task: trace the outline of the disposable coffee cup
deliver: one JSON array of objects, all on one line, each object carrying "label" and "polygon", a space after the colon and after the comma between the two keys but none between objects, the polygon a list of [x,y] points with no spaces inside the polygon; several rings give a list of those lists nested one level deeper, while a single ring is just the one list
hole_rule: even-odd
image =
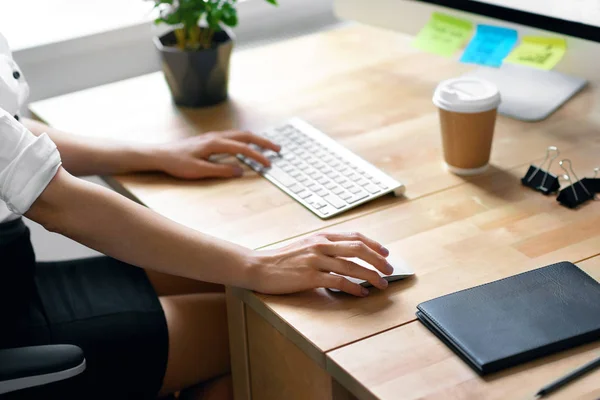
[{"label": "disposable coffee cup", "polygon": [[440,83],[436,89],[433,98],[433,102],[439,109],[440,123],[445,163],[448,170],[453,173],[460,175],[475,175],[485,172],[489,165],[494,131],[498,107],[501,100],[499,90],[493,83],[477,78],[466,77],[447,80]]}]

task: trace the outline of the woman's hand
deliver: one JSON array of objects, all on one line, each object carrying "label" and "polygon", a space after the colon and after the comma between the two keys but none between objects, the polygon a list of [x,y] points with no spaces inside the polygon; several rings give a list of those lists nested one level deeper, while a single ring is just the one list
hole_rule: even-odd
[{"label": "woman's hand", "polygon": [[270,160],[261,153],[248,146],[252,144],[277,152],[281,150],[279,146],[266,139],[249,132],[237,131],[225,131],[221,132],[212,132],[160,145],[152,150],[151,154],[153,168],[178,178],[187,179],[214,178],[212,177],[225,178],[239,177],[243,175],[243,171],[240,165],[210,162],[209,158],[214,155],[223,154],[235,155],[240,154],[251,158],[265,166],[270,166]]},{"label": "woman's hand", "polygon": [[[393,267],[385,260],[390,252],[380,244],[358,233],[321,233],[296,242],[286,247],[268,251],[259,251],[254,253],[250,274],[251,278],[250,287],[259,292],[269,294],[281,294],[297,292],[320,287],[336,289],[357,296],[363,297],[369,294],[367,289],[346,279],[339,274],[369,281],[372,285],[380,289],[387,289],[388,283],[375,272],[346,259],[349,258],[360,258],[386,275],[393,273]],[[334,275],[329,272],[333,272],[339,275]]]}]

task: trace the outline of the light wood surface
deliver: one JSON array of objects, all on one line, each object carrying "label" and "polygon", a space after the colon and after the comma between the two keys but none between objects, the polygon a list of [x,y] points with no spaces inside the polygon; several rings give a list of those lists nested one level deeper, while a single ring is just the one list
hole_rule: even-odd
[{"label": "light wood surface", "polygon": [[[443,399],[447,400],[470,399],[516,399],[532,399],[538,390],[580,366],[600,356],[600,341],[550,356],[481,378],[418,321],[377,335],[328,354],[328,369],[333,372],[333,376],[355,392],[361,394],[360,399],[394,399]],[[596,370],[547,397],[548,400],[570,400],[579,399],[596,400],[600,398],[600,370]],[[588,274],[600,281],[600,256],[577,264]]]},{"label": "light wood surface", "polygon": [[236,400],[247,400],[251,399],[251,389],[249,363],[248,343],[246,325],[246,311],[244,303],[236,296],[232,292],[233,288],[227,287],[226,292],[229,343],[230,347],[231,363],[234,388],[234,396]]},{"label": "light wood surface", "polygon": [[[154,74],[33,104],[32,112],[50,124],[82,135],[145,142],[162,142],[219,129],[239,128],[256,130],[298,115],[407,185],[406,199],[386,197],[326,222],[319,219],[267,182],[248,171],[242,180],[182,182],[159,174],[142,174],[111,178],[111,183],[161,214],[193,228],[257,249],[320,230],[360,231],[386,244],[395,256],[403,257],[417,273],[416,278],[394,284],[385,292],[374,291],[368,299],[356,299],[319,290],[291,296],[262,296],[238,289],[228,290],[232,349],[245,353],[234,357],[235,386],[240,398],[291,398],[290,388],[298,388],[310,398],[349,398],[346,388],[359,398],[399,398],[404,382],[416,397],[440,394],[451,381],[451,396],[462,399],[463,393],[490,393],[491,398],[500,393],[500,380],[480,385],[441,344],[431,339],[414,318],[415,307],[421,301],[561,260],[580,261],[600,253],[600,202],[591,202],[575,212],[559,206],[553,197],[547,197],[521,186],[519,182],[530,163],[543,159],[546,147],[556,145],[570,159],[581,178],[600,165],[600,90],[592,85],[543,123],[527,124],[502,117],[498,119],[492,153],[492,166],[486,174],[473,178],[461,178],[446,172],[442,165],[441,144],[437,112],[430,99],[437,82],[461,74],[472,67],[417,51],[409,45],[412,38],[376,29],[354,26],[234,54],[230,100],[220,106],[199,110],[174,108],[162,74]],[[367,350],[362,344],[371,342],[397,334],[403,343],[395,360],[388,360],[381,347]],[[401,375],[404,364],[423,361],[420,373]],[[577,362],[593,350],[579,350],[559,363]],[[397,361],[399,376],[374,368],[381,360],[392,368]],[[416,359],[408,350],[423,344],[435,357],[424,351]],[[551,367],[535,367],[541,384]],[[382,379],[368,369],[381,371]],[[434,357],[448,364],[436,365]],[[339,384],[327,374],[334,372]],[[430,385],[431,376],[440,381]]]},{"label": "light wood surface", "polygon": [[[441,148],[437,112],[431,101],[434,87],[440,80],[455,76],[472,68],[454,61],[426,54],[412,48],[409,37],[377,29],[355,26],[237,53],[232,62],[230,101],[208,109],[194,110],[174,107],[161,72],[36,103],[30,106],[36,115],[52,125],[81,135],[147,142],[162,142],[217,129],[238,128],[259,130],[293,116],[302,117],[407,185],[407,197],[413,199],[464,183],[463,179],[447,174],[441,164]],[[213,235],[255,248],[318,229],[404,201],[390,197],[373,202],[330,221],[322,221],[263,179],[248,171],[243,180],[185,182],[154,174],[119,177],[113,180],[151,208],[176,221]],[[544,123],[534,125],[521,123],[500,117],[491,161],[496,168],[512,168],[542,157],[547,146],[553,144],[564,150],[598,137],[596,121],[590,117],[598,100],[598,91],[589,89]],[[284,220],[285,224],[263,223]]]},{"label": "light wood surface", "polygon": [[[247,312],[248,334],[248,343],[250,363],[251,391],[253,399],[268,400],[303,400],[307,399],[316,400],[325,400],[334,398],[332,378],[324,369],[315,365],[311,359],[260,316],[249,308]],[[340,386],[335,389],[340,390]]]},{"label": "light wood surface", "polygon": [[[417,275],[412,279],[394,283],[384,292],[373,290],[367,299],[357,299],[323,290],[312,291],[292,296],[267,296],[244,292],[244,301],[278,326],[282,325],[291,339],[309,354],[320,354],[380,332],[415,320],[416,306],[421,302],[435,297],[563,260],[578,261],[600,253],[600,202],[590,202],[576,211],[561,207],[553,197],[547,197],[521,185],[520,180],[527,169],[523,167],[508,171],[498,171],[492,176],[473,179],[468,183],[421,199],[396,206],[362,218],[336,225],[329,231],[359,231],[380,241],[390,249],[392,257],[401,257],[412,267]],[[580,171],[590,171],[600,163],[600,145],[591,141],[589,146],[563,153],[565,157],[571,158]]]}]

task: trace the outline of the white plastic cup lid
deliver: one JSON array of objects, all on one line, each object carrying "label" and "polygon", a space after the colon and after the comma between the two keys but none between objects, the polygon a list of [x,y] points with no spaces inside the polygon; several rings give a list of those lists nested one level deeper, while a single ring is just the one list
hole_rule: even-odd
[{"label": "white plastic cup lid", "polygon": [[492,83],[482,79],[470,77],[463,77],[442,81],[436,89],[433,98],[433,103],[440,108],[448,111],[462,113],[477,113],[491,110],[497,108],[501,101],[500,93],[497,87]]}]

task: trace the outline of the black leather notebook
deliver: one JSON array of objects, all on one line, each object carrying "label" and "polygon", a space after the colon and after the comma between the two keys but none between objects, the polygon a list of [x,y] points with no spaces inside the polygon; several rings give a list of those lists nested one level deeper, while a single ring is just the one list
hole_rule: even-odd
[{"label": "black leather notebook", "polygon": [[477,372],[482,375],[494,372],[529,361],[533,359],[600,339],[600,284],[572,263],[562,262],[420,303],[416,317],[424,324]]}]

